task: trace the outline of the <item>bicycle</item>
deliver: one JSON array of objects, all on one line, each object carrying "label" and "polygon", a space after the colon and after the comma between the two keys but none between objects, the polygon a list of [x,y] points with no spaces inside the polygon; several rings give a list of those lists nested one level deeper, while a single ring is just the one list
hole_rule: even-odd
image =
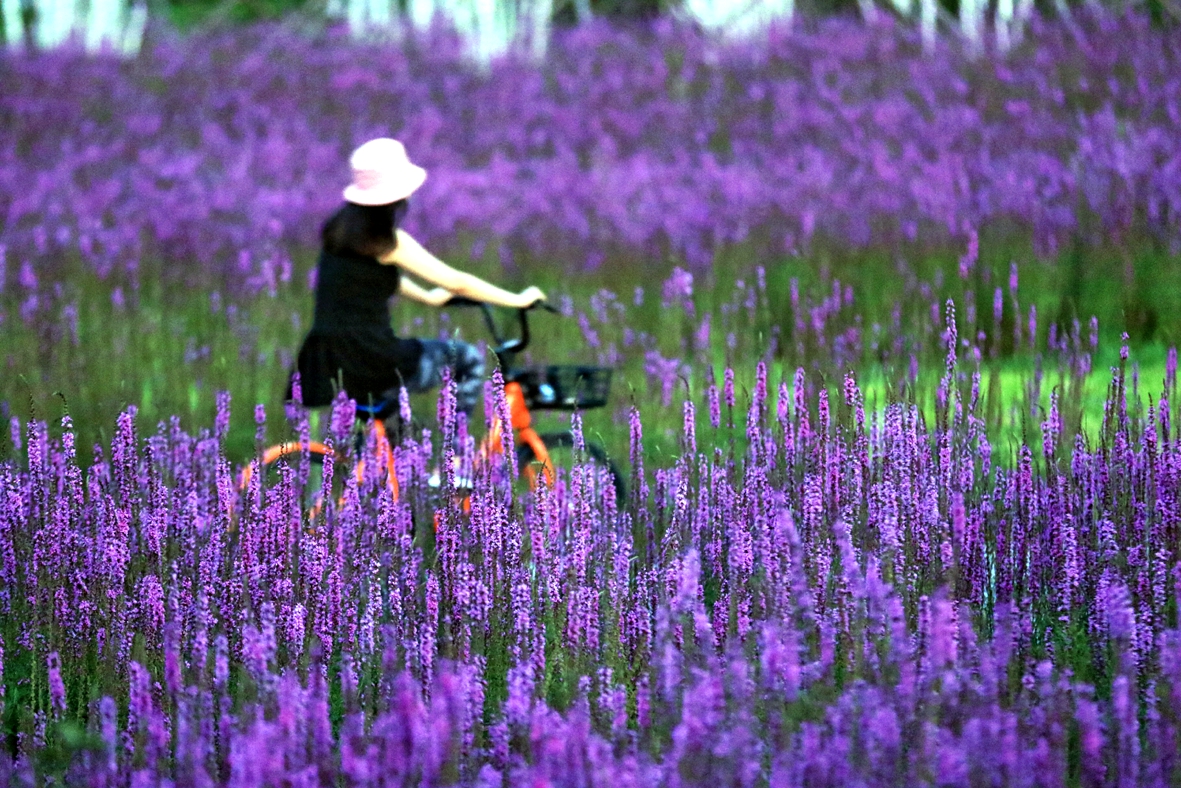
[{"label": "bicycle", "polygon": [[[561,480],[562,467],[555,458],[566,450],[577,452],[575,437],[570,430],[540,433],[534,429],[532,411],[589,410],[606,406],[613,370],[608,367],[580,365],[548,365],[541,367],[516,367],[514,359],[530,345],[529,313],[534,307],[517,309],[518,336],[506,337],[499,331],[489,304],[454,296],[443,307],[478,307],[482,311],[484,323],[495,344],[492,349],[502,373],[519,474],[529,490],[535,491],[541,482],[554,489]],[[375,463],[394,502],[399,499],[396,462],[384,421],[398,412],[398,400],[390,399],[355,407],[361,429],[357,431],[357,461],[352,470],[359,484],[365,477],[370,463]],[[331,446],[314,440],[304,445],[289,441],[266,448],[257,459],[246,466],[239,477],[239,490],[246,491],[258,467],[268,474],[296,457],[318,466],[335,453]],[[608,479],[614,486],[616,502],[621,505],[626,496],[623,476],[602,446],[592,441],[583,441],[582,456],[573,460],[596,469],[604,482]],[[476,459],[477,464],[503,452],[503,425],[498,417],[494,417],[487,435],[482,439]],[[309,475],[304,505],[313,520],[323,506],[323,495]],[[460,486],[461,506],[467,510],[470,487]],[[542,303],[533,306],[557,313],[552,306]]]}]

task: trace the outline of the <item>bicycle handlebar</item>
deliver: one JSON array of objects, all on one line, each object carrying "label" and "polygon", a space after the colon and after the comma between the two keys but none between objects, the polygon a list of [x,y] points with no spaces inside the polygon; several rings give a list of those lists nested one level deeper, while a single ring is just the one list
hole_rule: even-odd
[{"label": "bicycle handlebar", "polygon": [[444,307],[478,307],[488,305],[484,302],[461,296],[453,295],[439,306]]},{"label": "bicycle handlebar", "polygon": [[[490,307],[492,304],[462,296],[453,295],[440,306],[445,307]],[[538,308],[556,314],[560,314],[560,310],[545,300],[538,300],[526,307],[522,308],[516,308],[520,311],[526,311]]]},{"label": "bicycle handlebar", "polygon": [[452,296],[441,307],[478,307],[482,310],[485,324],[496,345],[492,349],[502,368],[508,369],[508,356],[522,352],[530,343],[530,333],[528,319],[528,313],[534,309],[539,308],[554,314],[560,314],[560,310],[544,300],[540,300],[526,307],[517,309],[519,326],[519,336],[515,338],[506,338],[502,336],[495,323],[489,303],[460,296]]}]

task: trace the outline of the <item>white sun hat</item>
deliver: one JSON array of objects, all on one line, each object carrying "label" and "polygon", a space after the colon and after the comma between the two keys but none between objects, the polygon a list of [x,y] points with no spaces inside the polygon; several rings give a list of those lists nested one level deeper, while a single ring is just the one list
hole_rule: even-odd
[{"label": "white sun hat", "polygon": [[364,143],[353,152],[350,158],[353,181],[343,192],[344,199],[349,202],[368,206],[385,205],[406,198],[421,186],[426,178],[426,170],[409,162],[403,143],[391,138],[377,138]]}]

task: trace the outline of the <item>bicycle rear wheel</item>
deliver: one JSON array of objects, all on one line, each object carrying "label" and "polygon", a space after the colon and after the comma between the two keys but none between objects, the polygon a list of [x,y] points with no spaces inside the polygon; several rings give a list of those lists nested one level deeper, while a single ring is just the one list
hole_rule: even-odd
[{"label": "bicycle rear wheel", "polygon": [[[626,498],[625,482],[617,467],[602,446],[586,440],[583,453],[576,452],[573,432],[567,431],[544,433],[539,436],[549,453],[554,483],[569,489],[573,481],[573,472],[576,467],[581,467],[589,471],[584,477],[585,483],[591,485],[593,499],[597,500],[608,491],[608,485],[613,486],[616,505],[622,506]],[[545,480],[545,469],[528,443],[517,446],[517,458],[519,472],[533,490]]]}]

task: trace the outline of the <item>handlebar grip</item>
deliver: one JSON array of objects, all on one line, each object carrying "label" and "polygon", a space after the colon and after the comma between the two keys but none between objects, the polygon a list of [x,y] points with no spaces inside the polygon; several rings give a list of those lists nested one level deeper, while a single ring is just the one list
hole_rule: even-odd
[{"label": "handlebar grip", "polygon": [[539,308],[553,314],[560,314],[560,310],[548,301],[544,300],[538,300],[527,308],[530,309]]}]

